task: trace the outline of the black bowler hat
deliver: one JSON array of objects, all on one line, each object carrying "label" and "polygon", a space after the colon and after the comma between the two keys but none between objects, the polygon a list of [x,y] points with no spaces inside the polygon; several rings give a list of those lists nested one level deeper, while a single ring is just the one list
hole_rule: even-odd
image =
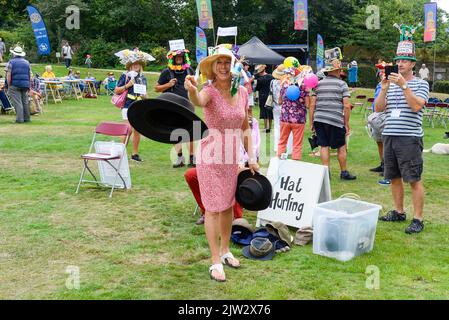
[{"label": "black bowler hat", "polygon": [[236,199],[239,204],[244,208],[251,211],[258,211],[266,209],[270,205],[272,198],[272,187],[270,181],[264,176],[257,172],[253,175],[249,169],[239,172],[236,193]]},{"label": "black bowler hat", "polygon": [[[205,137],[204,133],[208,129],[206,125],[194,112],[194,108],[188,99],[172,93],[162,93],[159,97],[151,99],[147,99],[136,101],[130,105],[128,112],[128,120],[132,127],[149,139],[164,143],[171,144],[199,140]],[[182,129],[179,134],[174,135],[174,140],[170,140],[173,131],[177,129]],[[194,132],[194,122],[199,129]]]}]

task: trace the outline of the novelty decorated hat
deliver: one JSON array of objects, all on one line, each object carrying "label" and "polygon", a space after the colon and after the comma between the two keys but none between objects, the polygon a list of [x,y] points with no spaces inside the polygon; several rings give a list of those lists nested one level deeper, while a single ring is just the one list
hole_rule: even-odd
[{"label": "novelty decorated hat", "polygon": [[400,26],[397,24],[393,25],[399,30],[401,35],[394,60],[407,60],[416,61],[416,53],[415,44],[413,41],[413,35],[418,27],[412,26],[408,26],[403,24]]},{"label": "novelty decorated hat", "polygon": [[125,49],[115,53],[115,56],[119,57],[120,61],[121,64],[125,65],[127,69],[134,63],[138,62],[139,63],[143,66],[145,66],[147,61],[155,61],[155,58],[149,54],[139,50],[133,50]]},{"label": "novelty decorated hat", "polygon": [[[168,64],[168,68],[174,71],[177,71],[186,70],[190,67],[191,63],[190,59],[189,54],[190,51],[186,49],[181,49],[183,50],[179,50],[169,51],[167,55]],[[183,57],[183,61],[181,65],[175,63],[175,60],[177,56],[179,56]]]},{"label": "novelty decorated hat", "polygon": [[331,61],[326,61],[325,66],[322,70],[322,71],[326,76],[328,72],[330,72],[343,69],[342,68],[341,60],[333,58],[335,59],[329,60]]}]

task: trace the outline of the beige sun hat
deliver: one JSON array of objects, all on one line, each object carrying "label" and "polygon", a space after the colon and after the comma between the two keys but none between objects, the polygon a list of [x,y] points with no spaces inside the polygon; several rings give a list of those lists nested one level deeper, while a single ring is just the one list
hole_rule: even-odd
[{"label": "beige sun hat", "polygon": [[282,77],[285,76],[284,70],[285,72],[285,66],[283,64],[279,64],[275,70],[274,70],[272,74],[273,78],[278,79],[276,80],[281,80]]},{"label": "beige sun hat", "polygon": [[260,65],[256,65],[255,68],[256,73],[260,73],[261,71],[261,69],[266,69],[266,65],[264,64],[258,64]]},{"label": "beige sun hat", "polygon": [[335,58],[327,62],[326,60],[326,64],[324,69],[322,69],[322,70],[325,75],[329,72],[330,72],[343,69],[342,68],[342,64],[340,60]]},{"label": "beige sun hat", "polygon": [[202,75],[206,77],[209,80],[213,80],[214,76],[213,65],[216,60],[222,57],[232,58],[231,59],[231,70],[236,60],[236,59],[232,51],[222,46],[218,46],[213,49],[212,54],[202,60],[201,61],[199,65],[199,69]]},{"label": "beige sun hat", "polygon": [[10,53],[14,55],[15,56],[17,56],[24,57],[26,54],[22,47],[19,45],[17,45],[13,48],[15,49],[10,49]]}]

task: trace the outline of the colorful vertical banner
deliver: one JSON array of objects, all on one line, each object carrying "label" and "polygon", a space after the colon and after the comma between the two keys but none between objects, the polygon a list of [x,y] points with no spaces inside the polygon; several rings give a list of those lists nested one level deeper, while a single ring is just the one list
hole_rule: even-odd
[{"label": "colorful vertical banner", "polygon": [[321,70],[325,66],[324,55],[324,42],[322,37],[319,33],[317,36],[317,48],[316,65],[317,71]]},{"label": "colorful vertical banner", "polygon": [[424,19],[425,23],[424,38],[424,42],[432,42],[436,40],[437,24],[437,3],[428,3],[424,4],[424,9],[425,17]]},{"label": "colorful vertical banner", "polygon": [[37,8],[33,6],[29,5],[27,8],[31,22],[35,37],[39,55],[50,55],[51,50],[48,35],[45,24],[43,18]]},{"label": "colorful vertical banner", "polygon": [[205,32],[200,28],[196,26],[196,60],[199,65],[200,61],[208,56],[207,40]]},{"label": "colorful vertical banner", "polygon": [[294,29],[297,30],[308,30],[308,1],[306,0],[295,0],[294,3]]},{"label": "colorful vertical banner", "polygon": [[211,0],[196,0],[199,19],[199,27],[203,29],[213,29],[214,27],[213,22],[212,9]]}]

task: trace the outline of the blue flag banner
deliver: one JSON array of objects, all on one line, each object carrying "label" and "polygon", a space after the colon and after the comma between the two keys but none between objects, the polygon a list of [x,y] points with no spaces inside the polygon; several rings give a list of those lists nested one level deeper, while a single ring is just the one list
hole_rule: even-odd
[{"label": "blue flag banner", "polygon": [[39,55],[50,55],[51,50],[48,35],[44,21],[38,9],[33,6],[29,5],[27,8],[35,36]]},{"label": "blue flag banner", "polygon": [[317,36],[317,52],[316,63],[317,71],[321,70],[325,66],[324,57],[324,42],[322,37],[319,33]]},{"label": "blue flag banner", "polygon": [[196,58],[198,65],[202,59],[206,57],[207,57],[207,39],[205,33],[201,28],[197,27],[196,28]]}]

